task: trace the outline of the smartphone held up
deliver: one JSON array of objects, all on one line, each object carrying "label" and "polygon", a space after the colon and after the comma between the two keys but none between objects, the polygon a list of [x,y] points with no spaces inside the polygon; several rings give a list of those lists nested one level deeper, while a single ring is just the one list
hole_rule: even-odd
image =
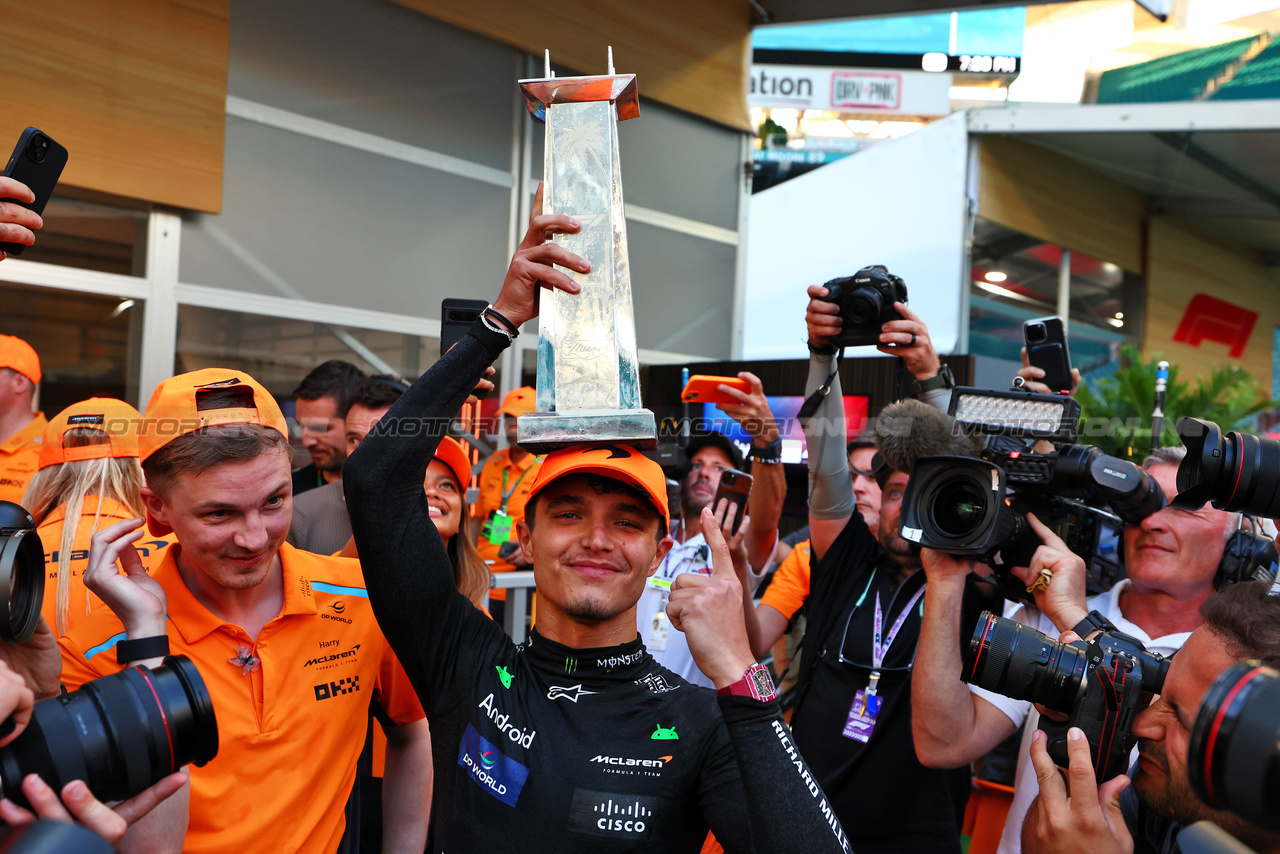
[{"label": "smartphone held up", "polygon": [[[66,149],[40,130],[28,126],[22,133],[2,174],[27,186],[36,197],[32,203],[9,198],[10,203],[26,208],[38,214],[42,214],[66,164],[68,156]],[[0,252],[14,256],[20,255],[26,248],[25,244],[10,242],[0,242]]]}]

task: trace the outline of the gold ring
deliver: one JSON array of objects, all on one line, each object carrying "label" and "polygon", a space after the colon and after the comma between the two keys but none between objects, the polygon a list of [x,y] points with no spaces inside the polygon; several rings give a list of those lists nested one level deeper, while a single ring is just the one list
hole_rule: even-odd
[{"label": "gold ring", "polygon": [[1039,577],[1030,585],[1026,588],[1029,593],[1036,593],[1045,591],[1049,586],[1053,577],[1053,572],[1045,567],[1040,572]]}]

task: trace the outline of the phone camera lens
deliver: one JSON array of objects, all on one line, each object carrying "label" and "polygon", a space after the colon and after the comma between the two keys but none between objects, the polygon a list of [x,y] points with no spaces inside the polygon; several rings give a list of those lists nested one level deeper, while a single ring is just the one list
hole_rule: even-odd
[{"label": "phone camera lens", "polygon": [[1026,327],[1026,338],[1028,342],[1035,343],[1040,343],[1047,340],[1047,332],[1046,327],[1042,324],[1033,324]]},{"label": "phone camera lens", "polygon": [[43,162],[47,154],[49,143],[48,138],[42,135],[37,135],[32,138],[27,150],[28,156],[34,161],[38,163]]}]

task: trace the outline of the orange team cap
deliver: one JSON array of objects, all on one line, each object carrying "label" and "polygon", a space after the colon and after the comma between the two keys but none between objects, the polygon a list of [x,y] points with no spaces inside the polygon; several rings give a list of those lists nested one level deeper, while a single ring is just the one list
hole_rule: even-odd
[{"label": "orange team cap", "polygon": [[0,334],[0,368],[9,368],[25,376],[34,383],[38,384],[42,377],[39,358],[34,349],[23,339],[13,336]]},{"label": "orange team cap", "polygon": [[[138,439],[141,461],[145,462],[154,453],[178,437],[206,427],[221,424],[256,424],[274,429],[288,439],[288,426],[279,406],[272,395],[258,382],[243,372],[220,368],[209,368],[175,376],[161,382],[156,388],[146,409]],[[197,398],[203,393],[237,388],[246,388],[252,392],[253,408],[245,407],[199,410]]]},{"label": "orange team cap", "polygon": [[[43,434],[38,460],[39,469],[71,461],[104,458],[139,457],[138,430],[143,416],[135,409],[123,401],[110,398],[91,398],[69,406],[49,421]],[[109,443],[64,448],[64,437],[71,430],[84,427],[100,430],[109,437]]]},{"label": "orange team cap", "polygon": [[670,521],[667,501],[666,478],[660,465],[629,445],[616,444],[612,445],[576,445],[554,451],[543,458],[542,464],[529,493],[530,499],[551,482],[573,474],[596,474],[616,479],[635,487],[647,496],[669,527]]},{"label": "orange team cap", "polygon": [[456,477],[463,492],[467,491],[471,476],[471,466],[466,453],[459,442],[453,438],[446,436],[442,440],[435,453],[434,459],[438,460],[446,464]]},{"label": "orange team cap", "polygon": [[532,412],[535,408],[536,391],[533,387],[526,386],[511,391],[504,398],[501,407],[497,410],[496,415],[509,415],[516,417]]}]

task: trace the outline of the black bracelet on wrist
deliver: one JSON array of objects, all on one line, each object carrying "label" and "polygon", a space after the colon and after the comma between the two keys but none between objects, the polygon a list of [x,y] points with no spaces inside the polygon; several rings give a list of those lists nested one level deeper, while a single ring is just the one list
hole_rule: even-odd
[{"label": "black bracelet on wrist", "polygon": [[135,639],[127,639],[117,643],[117,663],[123,665],[135,661],[158,657],[165,657],[170,653],[169,639],[166,634]]},{"label": "black bracelet on wrist", "polygon": [[834,345],[815,345],[808,341],[805,342],[811,354],[822,356],[832,356],[836,355],[838,348]]},{"label": "black bracelet on wrist", "polygon": [[767,464],[775,464],[781,462],[781,447],[782,449],[781,437],[763,447],[758,447],[753,443],[750,447],[748,456],[752,461]]},{"label": "black bracelet on wrist", "polygon": [[511,321],[498,311],[490,304],[483,312],[501,323],[509,332],[512,336],[516,336],[520,333],[518,327]]}]

